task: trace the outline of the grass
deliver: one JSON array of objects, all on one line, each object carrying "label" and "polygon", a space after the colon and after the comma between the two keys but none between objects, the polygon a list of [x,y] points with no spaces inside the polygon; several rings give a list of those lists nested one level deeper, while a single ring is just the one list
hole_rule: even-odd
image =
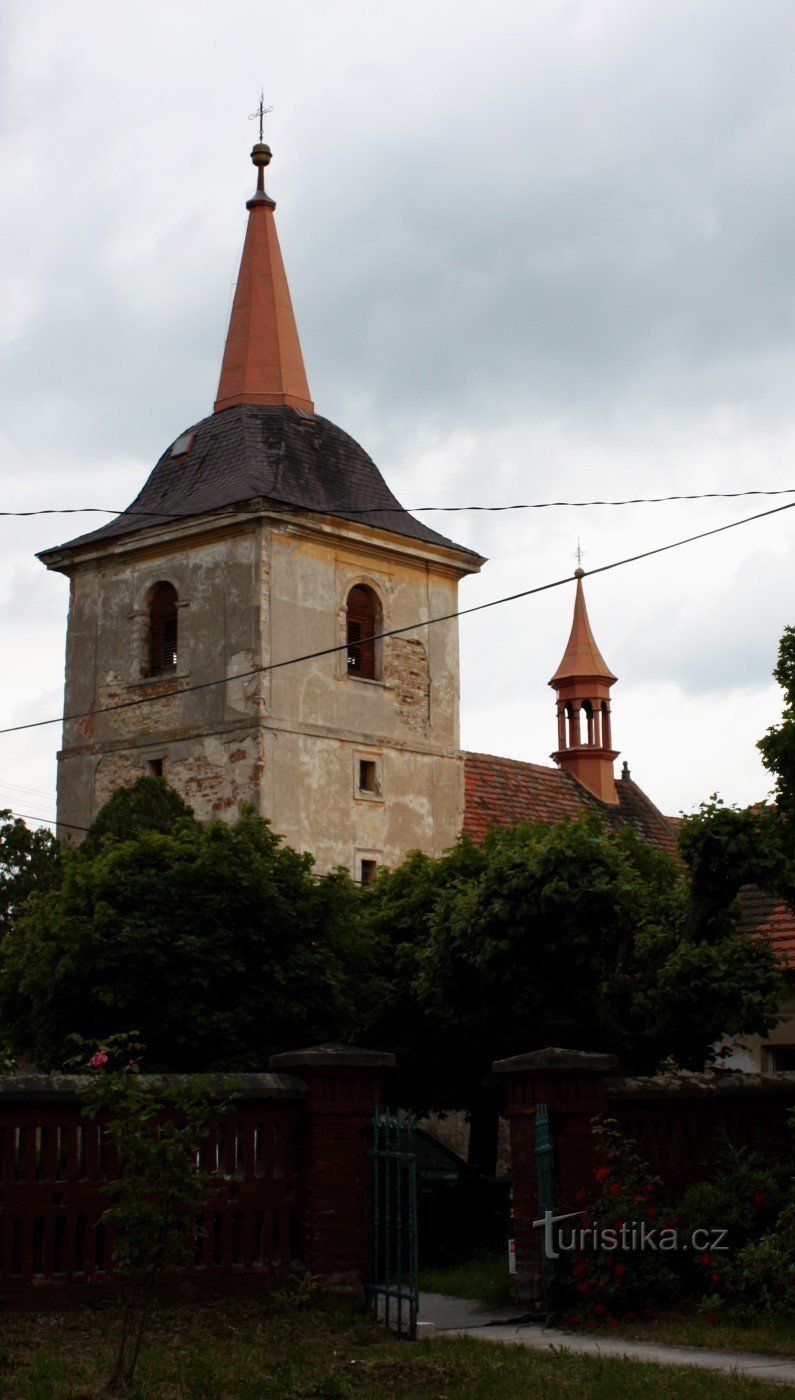
[{"label": "grass", "polygon": [[787,1316],[773,1315],[752,1318],[729,1309],[718,1313],[714,1326],[708,1323],[705,1316],[696,1312],[676,1309],[661,1313],[654,1322],[633,1324],[621,1322],[618,1327],[610,1329],[610,1334],[630,1339],[738,1351],[764,1353],[772,1355],[795,1356],[795,1318],[791,1313]]},{"label": "grass", "polygon": [[[762,1315],[752,1318],[729,1309],[718,1313],[714,1326],[707,1322],[705,1313],[677,1308],[662,1313],[651,1323],[619,1323],[617,1328],[599,1329],[599,1333],[636,1340],[790,1356],[795,1355],[795,1319],[791,1316]],[[480,1255],[468,1262],[448,1269],[423,1272],[420,1278],[421,1290],[481,1301],[486,1307],[498,1307],[509,1303],[509,1278],[505,1255],[501,1252]]]},{"label": "grass", "polygon": [[[614,1358],[598,1359],[574,1355],[562,1349],[544,1354],[460,1337],[409,1344],[389,1337],[366,1317],[307,1308],[265,1313],[265,1303],[218,1302],[158,1311],[142,1354],[139,1383],[127,1400],[306,1400],[537,1400],[550,1395],[563,1400],[605,1400],[676,1396],[696,1400],[737,1400],[770,1394],[763,1383],[689,1369],[671,1369]],[[69,1314],[4,1315],[0,1367],[0,1396],[19,1400],[98,1400],[110,1369],[116,1318],[110,1310],[86,1308]]]},{"label": "grass", "polygon": [[509,1303],[509,1278],[506,1252],[482,1252],[465,1263],[443,1269],[425,1270],[420,1274],[420,1291],[446,1294],[456,1297],[477,1300],[489,1307],[500,1307]]}]

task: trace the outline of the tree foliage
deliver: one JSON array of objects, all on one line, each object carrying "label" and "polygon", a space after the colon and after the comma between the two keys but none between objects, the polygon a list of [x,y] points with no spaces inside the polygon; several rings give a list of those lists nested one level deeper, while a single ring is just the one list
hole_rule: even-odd
[{"label": "tree foliage", "polygon": [[57,883],[59,866],[58,845],[51,831],[45,828],[33,831],[20,819],[7,810],[0,810],[0,943],[9,932],[28,898],[35,892],[51,889]]},{"label": "tree foliage", "polygon": [[781,638],[777,663],[773,674],[784,692],[784,706],[780,723],[770,728],[758,744],[765,767],[775,779],[776,804],[782,819],[790,829],[790,833],[795,830],[795,628],[786,627]]},{"label": "tree foliage", "polygon": [[[373,1041],[397,1051],[407,1092],[420,1107],[468,1108],[473,1120],[493,1114],[497,1099],[491,1060],[553,1044],[615,1053],[624,1071],[652,1072],[661,1060],[672,1057],[685,1067],[701,1068],[724,1032],[763,1033],[775,1015],[783,986],[768,944],[743,934],[721,909],[692,921],[689,880],[682,864],[639,838],[631,828],[609,830],[596,814],[573,822],[494,829],[479,849],[464,840],[437,862],[415,854],[398,870],[382,873],[367,894],[366,919],[382,948],[381,963],[393,967],[393,985],[382,1003],[383,1015],[369,1031]],[[488,1159],[492,1148],[477,1149]]]},{"label": "tree foliage", "polygon": [[132,836],[124,815],[125,802],[139,816],[142,797],[137,785],[114,795],[113,824],[99,817],[101,837],[65,854],[61,887],[37,898],[7,938],[0,974],[0,1021],[15,1051],[27,1053],[44,1069],[61,1064],[66,1037],[75,1033],[90,1041],[134,1029],[146,1044],[152,1070],[261,1069],[273,1051],[348,1035],[361,985],[349,970],[363,961],[351,913],[356,891],[344,874],[314,877],[311,858],[284,847],[267,822],[248,809],[233,826],[214,821],[202,826],[191,815],[177,814],[170,830],[138,828]]}]

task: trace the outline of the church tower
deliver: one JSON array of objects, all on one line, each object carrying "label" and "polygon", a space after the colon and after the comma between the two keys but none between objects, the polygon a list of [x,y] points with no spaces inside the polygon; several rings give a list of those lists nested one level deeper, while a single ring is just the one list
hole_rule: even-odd
[{"label": "church tower", "polygon": [[610,691],[617,678],[610,672],[596,644],[589,622],[582,583],[584,571],[578,567],[574,613],[570,636],[561,662],[549,683],[557,694],[558,748],[551,756],[561,769],[571,774],[598,798],[611,805],[618,803],[613,764],[619,752],[612,749],[610,699]]},{"label": "church tower", "polygon": [[130,509],[98,530],[41,553],[44,564],[70,577],[63,743],[59,756],[58,818],[63,836],[88,825],[113,791],[147,773],[162,774],[202,818],[235,819],[243,803],[252,803],[294,849],[312,851],[322,871],[339,864],[366,881],[380,864],[396,864],[413,847],[436,855],[453,843],[462,825],[463,774],[459,743],[459,674],[457,621],[424,626],[429,619],[456,612],[458,580],[479,569],[484,560],[412,518],[392,494],[372,460],[353,439],[314,410],[264,174],[272,153],[261,140],[251,154],[258,171],[213,414],[180,433],[166,449]]}]

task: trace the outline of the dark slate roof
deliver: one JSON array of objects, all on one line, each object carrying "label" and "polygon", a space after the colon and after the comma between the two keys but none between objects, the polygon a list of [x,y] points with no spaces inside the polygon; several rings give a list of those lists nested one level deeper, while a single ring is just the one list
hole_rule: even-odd
[{"label": "dark slate roof", "polygon": [[612,827],[630,825],[646,840],[674,855],[677,848],[672,822],[663,815],[630,777],[622,776],[616,783],[618,806],[602,802],[569,773],[561,769],[488,755],[465,753],[465,808],[463,832],[479,842],[491,827],[526,821],[551,823],[577,816],[586,811],[600,811]]},{"label": "dark slate roof", "polygon": [[[305,416],[282,406],[238,405],[201,420],[179,437],[196,434],[188,453],[172,457],[172,444],[163,454],[129,511],[95,530],[56,548],[69,549],[127,535],[152,525],[242,505],[256,498],[266,498],[273,503],[362,522],[413,539],[462,551],[478,561],[480,557],[414,519],[400,505],[369,456],[354,439],[322,416]],[[52,549],[42,553],[45,562]]]}]

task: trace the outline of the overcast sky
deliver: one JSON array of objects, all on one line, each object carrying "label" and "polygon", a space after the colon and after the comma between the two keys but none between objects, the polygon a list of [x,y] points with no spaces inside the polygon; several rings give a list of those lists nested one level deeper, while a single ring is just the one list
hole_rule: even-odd
[{"label": "overcast sky", "polygon": [[[0,9],[0,476],[0,509],[128,505],[168,442],[211,410],[253,178],[248,154],[256,129],[249,119],[264,84],[279,232],[316,408],[364,444],[405,506],[487,504],[795,487],[795,6],[784,0],[384,0],[144,0],[134,8],[90,0],[5,0]],[[614,738],[636,779],[667,813],[690,809],[714,791],[743,804],[769,790],[754,743],[780,713],[780,694],[770,675],[783,625],[792,624],[793,516],[787,513],[586,581],[588,608],[599,646],[614,673]],[[569,574],[580,538],[586,570],[781,503],[781,499],[420,517],[490,558],[480,577],[462,584],[463,607]],[[571,621],[570,586],[462,620],[462,743],[469,748],[547,763],[556,735],[550,677],[562,656]],[[5,643],[0,726],[60,713],[68,582],[45,571],[33,554],[97,524],[103,516],[0,520],[0,635]],[[54,812],[56,727],[0,738],[0,802],[39,816]]]}]

